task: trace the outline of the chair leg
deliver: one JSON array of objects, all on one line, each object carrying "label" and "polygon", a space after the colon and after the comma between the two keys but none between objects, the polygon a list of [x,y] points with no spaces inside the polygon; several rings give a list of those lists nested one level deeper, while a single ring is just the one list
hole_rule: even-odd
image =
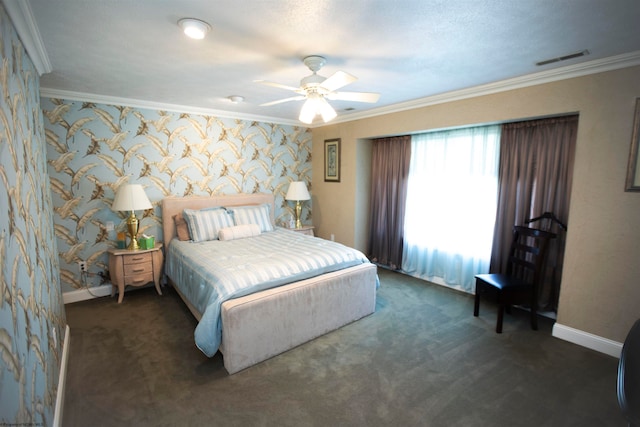
[{"label": "chair leg", "polygon": [[498,313],[496,327],[496,333],[502,333],[503,320],[505,307],[504,304],[499,304],[498,309]]},{"label": "chair leg", "polygon": [[478,291],[476,289],[476,292],[474,300],[474,316],[477,317],[479,316],[479,312],[480,296]]}]

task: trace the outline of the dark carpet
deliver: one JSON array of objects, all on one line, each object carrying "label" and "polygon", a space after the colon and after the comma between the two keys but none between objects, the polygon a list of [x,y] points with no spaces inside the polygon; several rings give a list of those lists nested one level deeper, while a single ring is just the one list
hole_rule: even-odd
[{"label": "dark carpet", "polygon": [[550,426],[625,426],[617,405],[616,394],[617,359],[551,337],[552,320],[541,318],[539,332],[529,329],[528,313],[516,309],[506,316],[503,335],[494,333],[496,309],[483,302],[479,318],[473,317],[473,297],[394,272],[379,270],[381,283],[375,314],[231,376],[225,371],[220,353],[209,359],[195,347],[193,337],[196,321],[173,289],[167,286],[159,297],[152,287],[126,292],[122,305],[108,297],[66,305],[66,316],[72,333],[63,417],[64,426]]}]

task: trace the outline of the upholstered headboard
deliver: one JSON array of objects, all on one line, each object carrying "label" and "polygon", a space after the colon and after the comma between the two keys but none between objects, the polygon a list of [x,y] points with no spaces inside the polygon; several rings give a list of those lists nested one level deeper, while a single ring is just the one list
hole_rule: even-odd
[{"label": "upholstered headboard", "polygon": [[161,203],[163,230],[163,240],[166,248],[176,235],[176,230],[173,216],[181,212],[185,209],[200,209],[212,207],[225,207],[249,205],[258,205],[266,203],[270,205],[270,213],[272,224],[275,224],[275,208],[274,195],[265,193],[256,193],[252,194],[217,195],[213,196],[189,196],[185,197],[173,196],[164,198]]}]

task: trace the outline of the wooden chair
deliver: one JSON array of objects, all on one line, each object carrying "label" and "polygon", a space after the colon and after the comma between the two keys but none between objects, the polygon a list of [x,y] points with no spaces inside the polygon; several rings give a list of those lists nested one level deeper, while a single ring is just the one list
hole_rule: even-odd
[{"label": "wooden chair", "polygon": [[530,304],[532,329],[537,330],[537,295],[538,283],[543,276],[542,269],[549,241],[557,236],[554,233],[522,226],[515,226],[505,274],[482,274],[476,275],[476,287],[474,305],[474,317],[479,315],[480,297],[488,297],[494,299],[498,304],[498,315],[496,327],[496,333],[502,333],[504,310],[510,311],[511,304]]},{"label": "wooden chair", "polygon": [[628,423],[628,426],[640,426],[640,319],[634,323],[625,340],[619,361],[617,383],[617,393],[619,405]]}]

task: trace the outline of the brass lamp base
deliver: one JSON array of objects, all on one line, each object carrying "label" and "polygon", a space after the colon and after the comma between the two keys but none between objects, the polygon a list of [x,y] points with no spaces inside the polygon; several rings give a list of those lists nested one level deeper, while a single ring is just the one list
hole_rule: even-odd
[{"label": "brass lamp base", "polygon": [[130,243],[127,249],[130,250],[139,250],[139,246],[137,240],[137,236],[139,228],[139,222],[135,215],[134,211],[131,211],[131,213],[127,220],[127,226],[129,234],[130,239]]},{"label": "brass lamp base", "polygon": [[296,201],[295,212],[295,228],[298,229],[302,228],[301,218],[300,220],[302,206],[301,201]]}]

